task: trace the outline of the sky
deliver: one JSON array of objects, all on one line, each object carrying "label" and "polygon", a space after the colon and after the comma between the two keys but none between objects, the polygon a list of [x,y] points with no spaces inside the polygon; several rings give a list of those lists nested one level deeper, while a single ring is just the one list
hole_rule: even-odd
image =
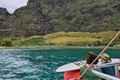
[{"label": "sky", "polygon": [[13,14],[15,10],[19,8],[27,5],[28,0],[0,0],[0,7],[2,8],[6,8],[9,13],[12,14]]}]

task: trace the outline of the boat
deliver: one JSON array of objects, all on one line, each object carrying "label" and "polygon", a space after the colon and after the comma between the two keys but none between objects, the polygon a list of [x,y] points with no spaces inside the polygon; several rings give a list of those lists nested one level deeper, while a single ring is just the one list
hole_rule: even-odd
[{"label": "boat", "polygon": [[[90,53],[87,59],[87,60],[78,61],[64,65],[60,67],[57,70],[56,68],[56,72],[64,72],[64,80],[77,80],[75,79],[79,80],[84,77],[85,73],[89,73],[87,72],[88,70],[92,73],[98,77],[105,80],[120,80],[120,59],[118,58],[114,58],[110,59],[112,58],[109,59],[109,55],[104,54],[104,53],[116,38],[119,36],[120,32],[119,30],[114,37],[112,39],[102,50],[99,54],[98,56],[91,54]],[[101,64],[98,58],[100,58],[101,55],[104,55],[104,59],[106,56],[108,61],[106,62],[102,62]],[[82,71],[83,69],[83,73]],[[77,72],[74,72],[75,71]]]},{"label": "boat", "polygon": [[[118,58],[112,58],[111,61],[112,62],[100,64],[99,63],[94,66],[94,67],[90,69],[92,73],[100,78],[107,80],[120,80],[120,59]],[[86,61],[84,60],[80,61],[78,61],[67,64],[64,65],[56,69],[56,72],[65,72],[79,70],[85,65]],[[105,68],[109,67],[113,67],[111,66],[115,67],[115,76],[103,73],[101,70],[101,69],[107,67]]]}]

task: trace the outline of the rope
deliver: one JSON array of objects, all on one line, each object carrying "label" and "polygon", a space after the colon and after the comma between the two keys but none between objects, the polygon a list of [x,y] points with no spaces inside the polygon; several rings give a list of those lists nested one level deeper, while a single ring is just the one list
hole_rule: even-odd
[{"label": "rope", "polygon": [[[120,32],[119,30],[114,37],[112,39],[105,47],[104,49],[103,47],[103,49],[95,59],[90,65],[90,66],[93,65],[94,62],[105,52],[115,39],[119,36]],[[80,79],[84,76],[89,69],[91,67],[87,67],[83,72],[80,77]]]}]

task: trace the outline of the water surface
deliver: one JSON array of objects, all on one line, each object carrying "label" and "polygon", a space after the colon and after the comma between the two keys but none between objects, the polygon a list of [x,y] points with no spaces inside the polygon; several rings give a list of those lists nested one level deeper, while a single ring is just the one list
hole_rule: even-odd
[{"label": "water surface", "polygon": [[[64,48],[66,49],[43,49],[45,50],[37,49],[0,49],[0,80],[63,80],[63,74],[61,73],[56,73],[55,70],[58,67],[62,65],[67,63],[84,59],[87,54],[87,52],[91,51],[95,51],[97,53],[102,49],[85,48],[78,48],[74,49],[68,48]],[[120,49],[108,49],[110,50],[106,52],[108,53],[113,57],[120,57]],[[92,78],[91,80],[93,80]]]}]

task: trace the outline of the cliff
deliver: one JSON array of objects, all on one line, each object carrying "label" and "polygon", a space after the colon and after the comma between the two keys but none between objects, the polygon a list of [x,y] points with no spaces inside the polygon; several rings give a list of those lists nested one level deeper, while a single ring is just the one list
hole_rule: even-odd
[{"label": "cliff", "polygon": [[42,35],[50,33],[62,31],[69,32],[69,31],[76,32],[82,31],[83,32],[96,32],[100,31],[119,30],[120,28],[120,1],[118,0],[29,0],[28,5],[25,7],[20,8],[16,10],[14,14],[11,15],[7,13],[5,9],[0,8],[0,36],[4,37],[7,36],[25,36],[38,35]]}]

